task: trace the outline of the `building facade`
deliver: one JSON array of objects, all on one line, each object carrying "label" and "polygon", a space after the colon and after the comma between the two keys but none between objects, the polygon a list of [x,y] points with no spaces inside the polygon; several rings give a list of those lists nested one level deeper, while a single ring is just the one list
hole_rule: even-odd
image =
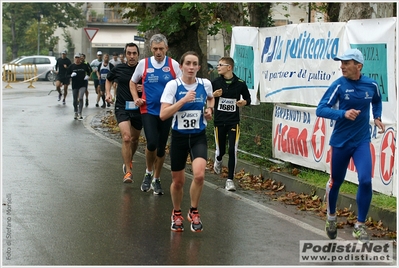
[{"label": "building facade", "polygon": [[[129,42],[135,42],[139,47],[142,54],[139,56],[142,58],[150,55],[144,55],[144,42],[140,39],[141,34],[137,30],[138,22],[130,22],[126,19],[122,19],[121,15],[117,11],[118,7],[110,8],[103,2],[87,2],[82,6],[86,19],[86,25],[84,29],[77,29],[69,28],[65,31],[70,35],[72,41],[69,45],[62,37],[54,51],[54,56],[59,56],[62,50],[68,50],[68,55],[74,55],[74,53],[84,53],[89,62],[95,58],[98,50],[111,55],[113,52],[122,53],[124,48],[124,45]],[[308,8],[308,3],[277,3],[272,5],[271,13],[276,26],[306,22],[324,21],[323,14],[317,14]],[[207,37],[207,52],[208,60],[212,61],[216,61],[224,55],[224,47],[229,44],[224,44],[223,38],[221,34]],[[58,36],[65,34],[64,30],[59,29],[54,33]],[[96,33],[90,42],[88,32],[92,34]]]}]

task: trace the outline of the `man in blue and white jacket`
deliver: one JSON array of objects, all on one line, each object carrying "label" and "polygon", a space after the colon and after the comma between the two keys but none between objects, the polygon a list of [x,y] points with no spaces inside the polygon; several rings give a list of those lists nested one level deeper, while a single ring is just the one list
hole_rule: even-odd
[{"label": "man in blue and white jacket", "polygon": [[330,178],[326,186],[327,214],[327,219],[325,228],[327,235],[330,239],[335,239],[337,235],[337,229],[336,206],[339,190],[345,178],[347,167],[352,157],[358,174],[359,185],[356,199],[358,207],[358,216],[353,233],[353,236],[362,243],[369,241],[369,236],[366,231],[365,223],[372,197],[372,158],[370,148],[371,137],[370,126],[370,104],[372,107],[372,111],[375,125],[381,130],[379,133],[385,132],[385,127],[381,120],[382,106],[382,100],[380,90],[376,81],[361,74],[364,62],[363,54],[357,49],[349,49],[342,56],[333,58],[336,61],[341,61],[342,76],[332,83],[325,93],[317,107],[316,116],[335,120],[335,126],[330,140],[331,152],[331,167]]}]

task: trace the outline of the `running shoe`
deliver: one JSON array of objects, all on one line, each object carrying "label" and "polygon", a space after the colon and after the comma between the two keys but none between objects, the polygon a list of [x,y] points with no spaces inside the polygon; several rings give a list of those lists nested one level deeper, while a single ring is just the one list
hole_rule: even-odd
[{"label": "running shoe", "polygon": [[59,102],[61,99],[62,95],[63,94],[59,93],[58,100]]},{"label": "running shoe", "polygon": [[99,104],[97,102],[95,106],[98,107],[99,107]]},{"label": "running shoe", "polygon": [[325,229],[327,236],[331,239],[336,239],[337,235],[337,221],[335,220],[327,220],[326,222]]},{"label": "running shoe", "polygon": [[86,108],[87,107],[89,106],[89,102],[88,99],[86,99],[85,104]]},{"label": "running shoe", "polygon": [[151,189],[153,190],[153,194],[156,195],[163,195],[164,192],[163,192],[160,181],[159,179],[153,179],[151,185]]},{"label": "running shoe", "polygon": [[236,188],[233,180],[229,179],[227,181],[226,179],[225,189],[228,191],[236,191]]},{"label": "running shoe", "polygon": [[78,119],[79,116],[77,112],[76,114],[75,112],[74,117],[75,120]]},{"label": "running shoe", "polygon": [[222,173],[221,172],[222,166],[222,161],[218,161],[215,155],[214,165],[214,169],[213,167],[215,173],[218,174]]},{"label": "running shoe", "polygon": [[363,224],[356,227],[355,227],[352,234],[354,238],[358,239],[358,242],[362,244],[365,243],[369,242],[370,238],[370,237],[367,233],[366,228],[367,227]]},{"label": "running shoe", "polygon": [[66,103],[64,98],[63,103],[64,106]]},{"label": "running shoe", "polygon": [[[126,168],[125,164],[123,164],[122,169],[123,169],[123,173],[126,174]],[[132,161],[130,164],[130,169],[132,169]]]},{"label": "running shoe", "polygon": [[81,122],[83,120],[83,116],[80,114],[77,116],[80,118],[78,118]]},{"label": "running shoe", "polygon": [[183,223],[184,219],[181,213],[182,212],[175,213],[173,209],[172,211],[171,222],[171,230],[175,232],[183,232],[184,230],[184,228]]},{"label": "running shoe", "polygon": [[129,172],[125,174],[123,179],[123,183],[131,183],[133,182],[132,178],[132,174]]},{"label": "running shoe", "polygon": [[151,187],[152,175],[148,173],[146,173],[142,182],[141,187],[141,191],[145,192],[149,191]]},{"label": "running shoe", "polygon": [[200,219],[200,215],[198,212],[198,210],[195,210],[191,212],[190,213],[190,209],[187,216],[188,221],[192,222],[191,223],[190,225],[192,233],[193,232],[199,232],[203,231],[203,227],[202,223]]}]

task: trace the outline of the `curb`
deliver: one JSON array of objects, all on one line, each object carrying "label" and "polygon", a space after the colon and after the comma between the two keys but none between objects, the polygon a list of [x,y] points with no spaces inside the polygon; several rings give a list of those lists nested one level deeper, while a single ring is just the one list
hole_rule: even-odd
[{"label": "curb", "polygon": [[[283,183],[286,191],[293,191],[301,193],[310,194],[314,193],[321,197],[325,195],[325,189],[320,187],[314,186],[300,180],[296,177],[285,173],[273,172],[254,165],[252,163],[238,159],[237,162],[236,170],[244,169],[247,172],[254,174],[261,174],[265,178],[270,178],[276,181]],[[373,220],[382,221],[385,227],[393,231],[397,231],[397,213],[392,211],[391,211],[371,205],[368,214]],[[352,195],[340,193],[338,197],[337,204],[338,209],[350,208],[356,212],[357,208],[356,197]],[[208,158],[214,159],[214,150],[208,150]],[[223,158],[225,162],[228,157],[226,154]]]}]

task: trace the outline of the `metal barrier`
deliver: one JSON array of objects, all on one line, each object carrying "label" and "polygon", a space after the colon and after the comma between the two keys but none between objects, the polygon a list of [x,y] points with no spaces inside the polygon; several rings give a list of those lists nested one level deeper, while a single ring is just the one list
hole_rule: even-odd
[{"label": "metal barrier", "polygon": [[[28,82],[31,84],[27,87],[30,88],[34,88],[33,83],[34,82],[38,80],[37,71],[37,66],[33,64],[20,65],[12,64],[4,64],[2,70],[2,80],[6,82],[7,82],[7,84],[5,88],[12,88],[10,84],[10,83],[15,82],[17,82],[17,74],[23,74],[23,82]],[[18,72],[16,67],[20,67],[23,66],[23,72]]]}]

